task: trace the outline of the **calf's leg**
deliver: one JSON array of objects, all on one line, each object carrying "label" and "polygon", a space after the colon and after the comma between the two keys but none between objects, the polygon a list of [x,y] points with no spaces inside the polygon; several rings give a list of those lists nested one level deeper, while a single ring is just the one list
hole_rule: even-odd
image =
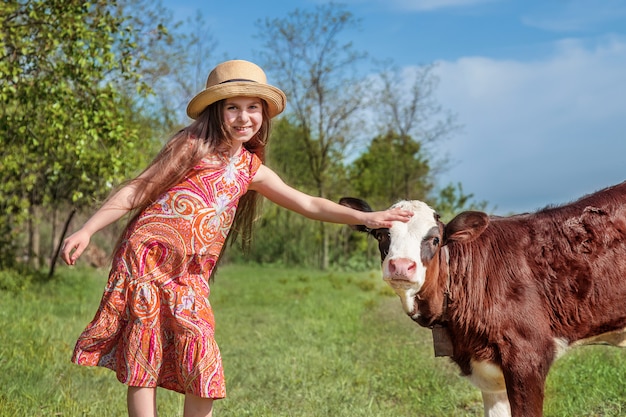
[{"label": "calf's leg", "polygon": [[543,406],[545,382],[549,367],[549,360],[542,355],[528,349],[524,355],[516,355],[515,360],[511,360],[510,355],[502,365],[508,399],[510,404],[512,417],[541,417],[543,414]]},{"label": "calf's leg", "polygon": [[496,392],[488,392],[482,391],[482,395],[484,408],[484,417],[511,417],[511,411],[506,391]]}]

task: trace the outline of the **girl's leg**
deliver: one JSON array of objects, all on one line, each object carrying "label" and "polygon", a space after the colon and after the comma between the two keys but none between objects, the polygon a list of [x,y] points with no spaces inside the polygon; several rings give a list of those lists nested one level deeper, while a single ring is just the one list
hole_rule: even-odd
[{"label": "girl's leg", "polygon": [[190,394],[185,394],[184,411],[184,417],[211,417],[212,413],[213,399],[200,397]]},{"label": "girl's leg", "polygon": [[128,386],[127,398],[128,412],[129,417],[157,417],[156,400],[156,388],[134,387]]}]

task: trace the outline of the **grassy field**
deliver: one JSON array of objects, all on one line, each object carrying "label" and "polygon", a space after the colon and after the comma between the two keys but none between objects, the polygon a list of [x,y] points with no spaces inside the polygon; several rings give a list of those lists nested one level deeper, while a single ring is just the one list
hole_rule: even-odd
[{"label": "grassy field", "polygon": [[[222,351],[226,373],[228,398],[217,402],[214,415],[218,416],[481,416],[482,412],[481,394],[459,375],[457,368],[444,358],[433,358],[431,333],[414,324],[405,316],[397,299],[380,280],[379,272],[364,273],[324,272],[266,267],[228,266],[221,269],[212,288],[211,300],[215,310],[217,325],[217,339]],[[125,386],[118,383],[112,371],[71,365],[69,360],[75,339],[95,313],[106,277],[105,271],[60,268],[54,282],[42,284],[32,283],[27,291],[0,292],[0,416],[125,416]],[[626,416],[626,350],[604,347],[588,347],[574,351],[558,361],[552,370],[547,384],[545,416]],[[157,395],[161,417],[182,415],[182,396],[161,389]]]}]

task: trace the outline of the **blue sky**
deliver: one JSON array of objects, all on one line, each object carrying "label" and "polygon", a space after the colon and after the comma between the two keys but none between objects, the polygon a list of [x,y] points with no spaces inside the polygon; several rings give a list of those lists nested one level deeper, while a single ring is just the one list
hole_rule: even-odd
[{"label": "blue sky", "polygon": [[[361,30],[345,34],[353,40],[355,48],[377,59],[391,59],[398,65],[406,67],[435,63],[439,84],[437,98],[442,107],[456,114],[464,128],[435,149],[442,155],[448,155],[452,163],[449,169],[438,177],[439,185],[462,182],[465,192],[474,194],[475,200],[486,201],[496,214],[530,211],[552,204],[562,204],[601,188],[626,180],[626,0],[349,0],[341,2],[361,21]],[[165,0],[164,4],[181,20],[200,9],[217,41],[217,56],[255,60],[261,42],[255,38],[257,19],[284,17],[295,8],[308,9],[326,1],[321,0],[231,1]]]}]

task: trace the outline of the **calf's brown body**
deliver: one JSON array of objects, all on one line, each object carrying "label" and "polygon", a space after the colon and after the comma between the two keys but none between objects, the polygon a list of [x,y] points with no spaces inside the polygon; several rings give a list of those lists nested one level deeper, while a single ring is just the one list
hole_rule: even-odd
[{"label": "calf's brown body", "polygon": [[[421,202],[400,202],[394,206],[417,210],[408,225],[396,224],[390,229],[367,230],[361,226],[355,227],[377,237],[381,251],[384,278],[401,297],[406,312],[423,327],[444,326],[452,343],[452,360],[457,363],[465,375],[483,391],[486,416],[542,416],[545,381],[551,364],[570,347],[588,343],[605,343],[626,347],[626,182],[586,196],[568,205],[546,208],[537,212],[506,217],[490,217],[480,212],[463,212],[444,225],[434,212]],[[366,203],[355,199],[343,199],[341,203],[365,210],[369,209]]]}]

